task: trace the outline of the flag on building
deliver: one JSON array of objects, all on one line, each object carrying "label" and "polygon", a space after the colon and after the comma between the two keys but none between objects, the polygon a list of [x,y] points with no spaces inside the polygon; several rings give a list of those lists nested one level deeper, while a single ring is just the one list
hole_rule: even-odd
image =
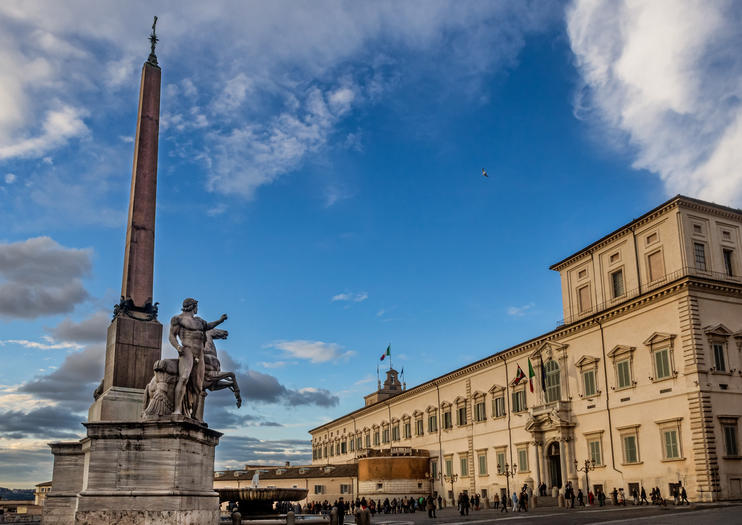
[{"label": "flag on building", "polygon": [[517,371],[513,384],[517,386],[520,382],[520,381],[526,378],[525,374],[519,365],[518,366]]},{"label": "flag on building", "polygon": [[535,378],[535,373],[531,363],[530,358],[528,360],[528,365],[529,371],[528,376],[530,391],[532,393],[534,392],[533,381],[534,376]]},{"label": "flag on building", "polygon": [[539,357],[540,361],[540,368],[541,382],[542,392],[546,391],[545,370],[543,360],[540,355]]},{"label": "flag on building", "polygon": [[391,347],[390,343],[385,352],[385,353],[382,354],[380,360],[383,361],[386,357],[391,355],[391,350],[390,352]]}]

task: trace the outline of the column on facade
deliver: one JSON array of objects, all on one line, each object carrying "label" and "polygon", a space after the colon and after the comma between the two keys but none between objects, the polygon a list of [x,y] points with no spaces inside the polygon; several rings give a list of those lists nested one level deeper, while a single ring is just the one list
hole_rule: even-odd
[{"label": "column on facade", "polygon": [[539,467],[541,474],[542,478],[542,482],[548,481],[548,474],[546,460],[546,450],[545,441],[542,441],[539,447],[538,457]]},{"label": "column on facade", "polygon": [[562,485],[564,486],[568,480],[567,459],[567,445],[566,438],[559,438],[560,450],[560,463],[561,471]]},{"label": "column on facade", "polygon": [[575,480],[579,486],[579,481],[576,468],[574,461],[576,459],[575,440],[569,438],[566,444],[566,448],[568,452],[567,465],[570,480]]},{"label": "column on facade", "polygon": [[538,491],[538,488],[541,483],[541,473],[540,456],[540,452],[539,441],[535,440],[531,442],[531,461],[532,469],[535,469],[534,484],[534,490]]}]

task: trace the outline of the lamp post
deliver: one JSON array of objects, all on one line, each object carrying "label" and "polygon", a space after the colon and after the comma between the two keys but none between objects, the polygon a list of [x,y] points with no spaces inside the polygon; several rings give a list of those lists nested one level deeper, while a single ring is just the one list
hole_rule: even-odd
[{"label": "lamp post", "polygon": [[429,472],[425,472],[425,478],[430,484],[430,495],[434,497],[435,496],[434,491],[434,485],[438,478],[438,477]]},{"label": "lamp post", "polygon": [[508,504],[510,500],[509,478],[514,477],[517,471],[517,465],[513,464],[512,466],[505,462],[504,467],[499,464],[497,466],[497,471],[498,475],[504,475],[506,478],[506,500],[503,502],[507,511]]},{"label": "lamp post", "polygon": [[586,480],[586,487],[587,493],[585,496],[588,500],[589,505],[589,495],[590,491],[589,478],[589,473],[591,470],[595,470],[596,466],[594,459],[587,460],[589,459],[584,460],[584,463],[582,467],[579,467],[579,461],[575,459],[574,463],[575,467],[578,472],[585,472]]},{"label": "lamp post", "polygon": [[452,497],[451,503],[453,507],[455,499],[454,488],[454,484],[455,482],[458,478],[458,474],[453,473],[455,474],[445,475],[444,474],[444,478],[446,482],[450,482],[451,484],[451,499]]}]

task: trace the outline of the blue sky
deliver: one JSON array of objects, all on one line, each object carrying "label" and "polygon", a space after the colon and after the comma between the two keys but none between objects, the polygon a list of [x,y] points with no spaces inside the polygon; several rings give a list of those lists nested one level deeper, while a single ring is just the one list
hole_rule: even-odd
[{"label": "blue sky", "polygon": [[102,372],[104,333],[119,294],[140,67],[149,52],[146,38],[153,13],[160,17],[158,56],[163,69],[156,251],[155,294],[164,324],[188,295],[200,299],[200,313],[209,320],[228,312],[229,340],[218,345],[223,363],[238,370],[248,399],[238,412],[226,392],[210,395],[207,419],[226,435],[217,451],[217,465],[309,459],[306,430],[358,407],[375,385],[377,359],[390,342],[394,363],[414,385],[551,329],[562,315],[558,276],[548,266],[679,192],[737,207],[742,204],[742,108],[741,9],[734,2],[379,2],[359,4],[334,2],[95,2],[2,2],[0,9],[0,357],[0,486],[26,486],[51,478],[47,441],[76,438]]}]

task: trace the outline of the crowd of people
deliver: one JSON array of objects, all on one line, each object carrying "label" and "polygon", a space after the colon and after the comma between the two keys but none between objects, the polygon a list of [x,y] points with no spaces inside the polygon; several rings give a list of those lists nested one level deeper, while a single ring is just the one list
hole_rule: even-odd
[{"label": "crowd of people", "polygon": [[312,502],[307,502],[303,509],[306,514],[329,514],[333,507],[337,507],[340,514],[347,515],[354,515],[358,509],[368,509],[371,515],[380,514],[392,514],[411,513],[427,510],[430,517],[436,517],[435,510],[441,506],[443,499],[439,496],[437,500],[431,496],[421,496],[417,498],[411,497],[389,498],[374,500],[375,499],[357,498],[353,500],[346,501],[341,497],[332,504],[328,500]]},{"label": "crowd of people", "polygon": [[[427,511],[429,518],[436,518],[436,510],[442,508],[443,501],[441,496],[434,497],[428,496],[376,499],[357,498],[346,501],[341,497],[333,503],[327,501],[309,501],[303,507],[300,503],[282,502],[276,503],[276,510],[282,513],[292,510],[297,514],[322,514],[329,515],[335,506],[338,510],[339,524],[343,524],[345,515],[357,515],[361,512],[372,515],[381,514],[397,514]],[[514,512],[527,512],[534,491],[525,483],[519,493],[515,492],[509,497],[495,493],[492,499],[493,508],[507,513],[510,508]],[[586,496],[579,487],[576,492],[571,482],[566,482],[564,489],[565,506],[571,508],[595,504],[595,499],[601,507],[606,505],[606,495],[599,486],[594,494],[590,489]],[[634,488],[631,494],[634,505],[667,505],[667,501],[663,498],[659,487],[651,488],[649,499],[643,485],[640,489]],[[463,491],[457,497],[457,509],[461,516],[468,516],[470,509],[480,510],[481,499],[479,494],[469,495]],[[685,487],[679,484],[672,487],[671,494],[675,505],[689,504]],[[623,488],[614,488],[610,493],[613,505],[627,505]],[[538,488],[539,495],[546,496],[546,484],[541,484]]]}]

